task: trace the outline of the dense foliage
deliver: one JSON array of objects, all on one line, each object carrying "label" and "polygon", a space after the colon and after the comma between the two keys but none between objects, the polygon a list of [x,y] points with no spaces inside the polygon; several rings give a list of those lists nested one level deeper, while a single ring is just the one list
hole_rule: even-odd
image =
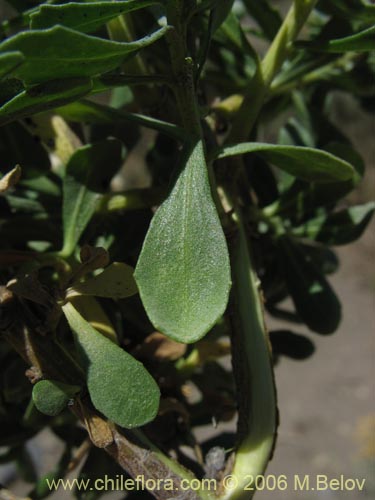
[{"label": "dense foliage", "polygon": [[[50,494],[45,477],[37,477],[26,443],[46,426],[65,443],[65,452],[47,477],[63,478],[74,466],[81,466],[80,477],[116,476],[121,467],[132,476],[184,478],[208,476],[217,480],[216,495],[232,499],[251,498],[253,491],[243,491],[250,474],[262,474],[273,452],[277,427],[277,409],[272,364],[280,354],[305,359],[315,350],[310,339],[285,328],[267,333],[264,312],[324,335],[334,333],[341,320],[340,302],[326,277],[339,267],[332,246],[350,243],[362,234],[374,211],[375,203],[349,207],[346,200],[364,176],[364,163],[348,137],[330,121],[332,96],[338,91],[350,94],[366,109],[374,109],[375,97],[373,82],[375,6],[365,0],[294,0],[285,18],[268,0],[183,0],[65,1],[7,0],[10,16],[0,24],[0,190],[0,293],[1,315],[0,352],[0,463],[15,461],[24,480],[34,483],[29,496],[35,500]],[[219,434],[206,442],[196,442],[195,426],[229,420],[238,412],[238,437]],[[208,492],[189,490],[173,498],[210,498]],[[97,498],[102,491],[76,492],[77,497]],[[164,489],[151,492],[158,498],[172,498]],[[232,472],[237,482],[229,485],[221,479]],[[232,369],[220,360],[232,352]],[[261,139],[271,130],[275,141]]]}]

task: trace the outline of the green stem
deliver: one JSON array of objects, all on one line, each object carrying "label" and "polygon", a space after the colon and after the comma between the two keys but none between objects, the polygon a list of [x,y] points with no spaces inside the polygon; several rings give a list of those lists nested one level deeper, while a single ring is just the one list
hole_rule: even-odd
[{"label": "green stem", "polygon": [[226,490],[221,498],[233,500],[248,500],[253,496],[254,491],[245,490],[250,476],[255,477],[263,474],[271,457],[275,441],[277,424],[276,393],[273,374],[270,345],[263,315],[263,305],[259,282],[252,264],[245,231],[240,212],[236,210],[233,217],[238,229],[238,237],[231,249],[231,258],[233,278],[232,299],[233,313],[231,317],[233,333],[232,343],[233,347],[233,368],[239,395],[238,444],[231,473],[235,478],[236,488]]},{"label": "green stem", "polygon": [[[175,79],[174,92],[182,124],[182,128],[186,131],[186,138],[193,144],[200,140],[204,143],[204,139],[196,93],[194,73],[194,63],[191,57],[187,56],[186,35],[186,18],[183,11],[183,1],[179,1],[169,0],[167,7],[167,14],[168,22],[173,28],[166,35],[170,53],[173,74]],[[219,214],[224,214],[218,193],[215,176],[211,162],[207,162],[207,171],[211,188],[212,196]]]},{"label": "green stem", "polygon": [[279,71],[283,63],[286,59],[290,51],[291,45],[296,38],[315,5],[317,0],[294,0],[292,5],[278,32],[261,64],[258,67],[255,75],[246,93],[242,104],[235,119],[230,133],[227,140],[228,143],[234,143],[244,141],[249,137],[260,111],[273,79]]}]

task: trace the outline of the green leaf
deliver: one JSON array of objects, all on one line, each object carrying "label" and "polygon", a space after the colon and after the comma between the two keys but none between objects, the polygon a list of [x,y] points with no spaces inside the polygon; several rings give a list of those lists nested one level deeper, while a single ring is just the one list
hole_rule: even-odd
[{"label": "green leaf", "polygon": [[48,30],[23,31],[1,43],[0,48],[0,53],[8,51],[20,51],[25,56],[25,60],[22,64],[12,71],[12,75],[21,79],[27,84],[35,84],[62,78],[89,77],[111,70],[120,65],[123,60],[131,53],[149,45],[162,37],[169,28],[163,27],[152,34],[134,42],[120,43],[89,36],[61,26],[56,26]]},{"label": "green leaf", "polygon": [[114,18],[122,14],[143,8],[144,7],[158,3],[157,0],[127,0],[127,1],[78,3],[72,2],[61,5],[42,5],[37,12],[31,15],[31,22],[30,27],[33,29],[45,29],[59,24],[78,31],[86,33],[94,32],[104,24]]},{"label": "green leaf", "polygon": [[73,103],[57,109],[56,112],[67,120],[77,122],[84,122],[98,124],[106,124],[113,125],[114,123],[133,122],[148,128],[156,130],[177,139],[184,139],[186,135],[184,129],[170,123],[159,120],[148,116],[137,114],[115,109],[110,107],[86,100]]},{"label": "green leaf", "polygon": [[145,239],[135,272],[135,276],[146,311],[155,328],[175,340],[186,343],[194,342],[203,337],[225,311],[230,287],[230,269],[228,253],[224,234],[212,199],[202,142],[198,142],[186,152],[188,156],[184,167],[169,196],[155,214]]},{"label": "green leaf", "polygon": [[34,385],[32,395],[33,400],[37,409],[42,413],[49,416],[55,416],[65,409],[70,399],[80,391],[80,387],[72,385],[66,384],[51,380],[41,380]]},{"label": "green leaf", "polygon": [[61,79],[48,82],[34,86],[23,91],[14,97],[0,108],[0,125],[37,113],[51,109],[76,100],[91,92],[92,86],[92,82],[90,78],[74,78],[65,80]]},{"label": "green leaf", "polygon": [[293,235],[301,237],[306,237],[330,245],[344,245],[356,240],[361,236],[370,221],[375,209],[375,202],[370,202],[366,204],[353,207],[327,215],[323,215],[310,220],[300,227],[293,229]]},{"label": "green leaf", "polygon": [[356,52],[366,52],[375,50],[375,26],[371,27],[353,35],[337,39],[320,42],[303,42],[305,41],[296,42],[296,47],[315,51],[338,53],[353,51]]},{"label": "green leaf", "polygon": [[311,330],[321,334],[329,334],[334,332],[337,328],[341,319],[341,307],[340,303],[331,287],[322,273],[314,264],[309,256],[303,251],[301,247],[288,237],[285,236],[278,239],[279,252],[285,275],[287,286],[292,298],[299,316]]},{"label": "green leaf", "polygon": [[157,414],[160,394],[157,384],[141,363],[136,360],[125,351],[95,330],[89,323],[84,320],[71,304],[67,303],[62,309],[74,334],[76,342],[84,358],[87,374],[87,385],[93,405],[109,419],[121,426],[128,428],[141,426],[153,420]]},{"label": "green leaf", "polygon": [[69,296],[77,294],[119,299],[129,297],[139,292],[133,277],[133,269],[125,263],[118,262],[114,262],[98,275],[83,282],[74,285],[68,292]]},{"label": "green leaf", "polygon": [[225,147],[217,152],[216,158],[220,159],[226,157],[250,153],[255,153],[271,163],[292,175],[308,181],[321,182],[330,182],[340,180],[344,180],[352,178],[354,174],[354,169],[349,163],[325,151],[306,147],[275,145],[264,143],[244,143]]},{"label": "green leaf", "polygon": [[18,51],[14,51],[10,52],[0,54],[0,79],[5,76],[17,67],[24,61],[24,57],[22,53]]},{"label": "green leaf", "polygon": [[69,255],[74,251],[79,239],[94,213],[103,192],[103,184],[107,185],[114,174],[121,165],[124,154],[124,149],[120,140],[110,139],[94,144],[85,146],[77,150],[72,156],[67,164],[63,184],[63,223],[64,243],[62,254]]},{"label": "green leaf", "polygon": [[355,170],[355,174],[352,179],[339,182],[323,183],[309,183],[296,179],[293,183],[281,196],[278,200],[264,210],[269,214],[281,213],[283,217],[287,216],[293,221],[294,225],[299,225],[308,218],[314,217],[319,207],[326,206],[332,207],[342,198],[352,191],[358,184],[362,178],[364,170],[364,164],[362,159],[358,153],[349,145],[344,143],[330,143],[326,147],[337,156],[342,158],[352,164]]}]

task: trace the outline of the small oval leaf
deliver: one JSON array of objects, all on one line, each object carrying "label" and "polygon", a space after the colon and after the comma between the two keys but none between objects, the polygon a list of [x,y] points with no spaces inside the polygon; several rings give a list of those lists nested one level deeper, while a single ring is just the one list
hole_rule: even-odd
[{"label": "small oval leaf", "polygon": [[95,330],[76,310],[72,304],[68,303],[63,306],[63,311],[74,334],[76,343],[83,358],[87,374],[87,385],[93,405],[109,419],[126,428],[140,427],[154,419],[158,411],[160,392],[156,382],[140,362],[136,360],[125,351]]},{"label": "small oval leaf", "polygon": [[65,408],[72,397],[80,391],[80,387],[66,384],[51,380],[42,380],[37,382],[33,388],[32,395],[33,400],[37,409],[42,413],[49,416],[56,416]]}]

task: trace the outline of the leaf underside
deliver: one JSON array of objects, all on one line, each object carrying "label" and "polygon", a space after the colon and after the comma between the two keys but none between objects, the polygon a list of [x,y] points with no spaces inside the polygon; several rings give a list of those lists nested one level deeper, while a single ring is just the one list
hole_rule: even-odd
[{"label": "leaf underside", "polygon": [[186,164],[168,198],[160,207],[152,220],[135,272],[135,276],[143,303],[150,319],[156,328],[166,335],[178,341],[188,343],[195,342],[206,334],[224,312],[227,303],[230,286],[230,270],[228,252],[224,234],[212,198],[207,173],[202,142],[198,142],[190,151]]}]

